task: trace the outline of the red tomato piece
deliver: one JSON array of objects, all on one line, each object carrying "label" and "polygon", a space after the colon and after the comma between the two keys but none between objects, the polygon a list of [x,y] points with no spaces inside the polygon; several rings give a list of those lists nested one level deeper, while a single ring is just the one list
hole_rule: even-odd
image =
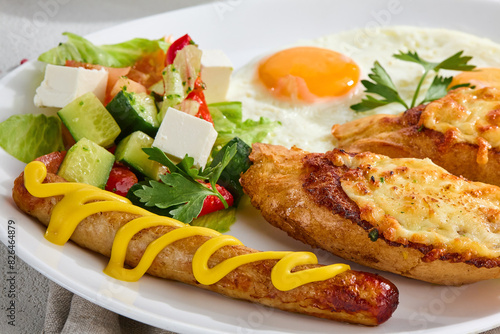
[{"label": "red tomato piece", "polygon": [[188,34],[187,34],[183,36],[174,41],[168,48],[165,60],[165,66],[172,64],[178,51],[182,49],[186,46],[194,43],[191,38]]},{"label": "red tomato piece", "polygon": [[110,191],[122,196],[126,196],[129,190],[132,186],[138,182],[138,180],[135,174],[127,168],[119,166],[114,166],[111,171],[105,188],[108,191]]},{"label": "red tomato piece", "polygon": [[[215,195],[210,195],[205,198],[202,209],[198,216],[199,217],[209,213],[224,209],[224,205],[220,199],[220,198]],[[219,185],[216,185],[216,188],[226,201],[229,207],[233,206],[234,199],[231,193],[223,187]],[[204,184],[209,188],[211,188],[210,184]]]},{"label": "red tomato piece", "polygon": [[40,161],[45,164],[46,168],[47,168],[47,172],[55,174],[58,170],[61,164],[65,157],[66,153],[66,151],[61,151],[63,152],[53,152],[39,157],[34,160],[36,161]]},{"label": "red tomato piece", "polygon": [[[114,145],[108,148],[107,149],[110,153],[115,154],[116,149],[116,145]],[[116,166],[116,161],[115,164]]]},{"label": "red tomato piece", "polygon": [[154,84],[162,80],[163,76],[162,73],[165,66],[164,64],[166,55],[163,50],[159,50],[153,53],[147,54],[142,57],[133,65],[131,70],[127,75],[127,77],[145,86],[145,87],[149,87]]},{"label": "red tomato piece", "polygon": [[116,82],[114,86],[114,87],[109,90],[108,91],[104,104],[107,105],[125,86],[127,92],[140,93],[147,93],[147,91],[146,87],[141,84],[130,79],[124,76],[125,77],[120,77]]}]

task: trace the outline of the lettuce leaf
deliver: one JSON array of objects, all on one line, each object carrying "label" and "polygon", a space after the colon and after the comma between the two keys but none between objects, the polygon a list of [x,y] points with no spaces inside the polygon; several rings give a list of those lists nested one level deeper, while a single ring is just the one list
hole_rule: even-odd
[{"label": "lettuce leaf", "polygon": [[40,55],[38,59],[40,61],[56,65],[65,65],[66,60],[73,60],[81,62],[100,65],[108,67],[125,67],[133,65],[140,57],[147,53],[151,53],[163,48],[165,52],[169,45],[163,40],[152,40],[141,38],[137,38],[117,44],[97,46],[86,39],[73,33],[66,32],[62,34],[68,37],[66,43],[61,43],[56,47]]},{"label": "lettuce leaf", "polygon": [[234,207],[230,207],[230,208],[222,210],[216,211],[193,220],[190,225],[194,226],[198,226],[205,227],[215,230],[221,233],[229,232],[231,226],[236,220],[236,210]]},{"label": "lettuce leaf", "polygon": [[256,142],[260,142],[266,138],[269,133],[273,131],[276,127],[282,124],[277,121],[272,121],[265,117],[261,117],[257,120],[247,119],[243,122],[242,115],[242,106],[241,102],[222,102],[210,104],[208,107],[214,122],[214,126],[218,134],[212,154],[213,158],[222,147],[235,137],[238,137],[250,146]]},{"label": "lettuce leaf", "polygon": [[61,131],[61,122],[58,117],[39,114],[38,115],[28,114],[24,115],[13,115],[0,124],[0,146],[11,155],[24,162],[27,163],[42,155],[57,151],[64,150]]}]

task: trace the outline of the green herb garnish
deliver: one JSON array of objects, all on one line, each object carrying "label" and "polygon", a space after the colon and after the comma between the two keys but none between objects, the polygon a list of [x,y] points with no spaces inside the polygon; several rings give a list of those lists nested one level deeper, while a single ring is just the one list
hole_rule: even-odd
[{"label": "green herb garnish", "polygon": [[372,229],[368,234],[368,235],[370,239],[370,240],[374,242],[378,240],[379,234],[378,230],[375,228],[376,229]]},{"label": "green herb garnish", "polygon": [[418,105],[436,100],[446,95],[449,90],[457,88],[470,86],[470,84],[463,84],[449,87],[453,77],[443,77],[436,74],[441,70],[471,71],[476,67],[467,63],[473,58],[469,56],[462,56],[463,51],[460,51],[450,57],[439,63],[430,62],[423,59],[415,52],[410,51],[404,54],[401,50],[399,54],[395,54],[392,56],[402,61],[413,62],[419,64],[424,68],[424,72],[418,83],[410,104],[408,105],[400,95],[390,76],[377,60],[368,76],[372,81],[362,79],[362,83],[365,88],[365,93],[370,93],[382,97],[382,99],[378,99],[368,94],[360,103],[351,106],[352,109],[358,112],[366,111],[392,103],[399,103],[406,109],[410,109],[416,106],[416,102],[425,79],[430,72],[434,71],[436,75],[428,89],[423,100],[418,103]]},{"label": "green herb garnish", "polygon": [[[194,158],[186,156],[181,162],[176,165],[159,148],[143,148],[144,152],[148,154],[150,159],[158,162],[164,165],[168,168],[170,173],[160,176],[161,182],[154,180],[150,180],[148,184],[142,185],[140,189],[134,191],[134,195],[147,207],[157,207],[161,209],[170,209],[169,213],[173,218],[188,224],[199,215],[202,209],[205,198],[211,195],[217,195],[227,209],[227,203],[221,194],[216,190],[216,184],[222,172],[236,153],[236,144],[225,148],[222,159],[217,165],[208,167],[204,169],[197,169],[193,166]],[[200,181],[210,183],[211,189],[203,185]]]}]

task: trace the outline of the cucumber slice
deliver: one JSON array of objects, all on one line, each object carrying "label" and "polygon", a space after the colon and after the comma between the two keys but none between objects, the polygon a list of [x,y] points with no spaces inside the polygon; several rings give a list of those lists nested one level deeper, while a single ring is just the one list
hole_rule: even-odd
[{"label": "cucumber slice", "polygon": [[82,138],[69,149],[59,169],[58,174],[68,181],[73,182],[86,183],[104,189],[115,160],[114,155],[101,146],[86,138]]},{"label": "cucumber slice", "polygon": [[79,97],[57,112],[64,124],[68,129],[75,140],[76,141],[86,138],[103,147],[109,147],[113,145],[121,130],[117,123],[99,100],[94,93],[90,92]]},{"label": "cucumber slice", "polygon": [[122,130],[120,138],[124,137],[135,131],[141,131],[153,137],[155,136],[159,126],[159,122],[157,118],[157,110],[155,101],[151,96],[145,93],[135,93],[122,90],[110,101],[106,107],[109,112],[116,121]]},{"label": "cucumber slice", "polygon": [[118,145],[115,152],[115,156],[117,161],[124,163],[138,172],[152,179],[159,180],[159,175],[166,173],[166,167],[155,161],[149,159],[148,155],[141,149],[145,147],[150,148],[153,142],[153,138],[140,131],[136,131],[131,134],[122,140]]}]

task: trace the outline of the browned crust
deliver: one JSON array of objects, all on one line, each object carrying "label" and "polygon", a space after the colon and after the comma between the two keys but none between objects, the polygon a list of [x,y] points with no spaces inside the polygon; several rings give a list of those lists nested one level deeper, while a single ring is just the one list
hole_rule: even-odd
[{"label": "browned crust", "polygon": [[377,115],[365,117],[345,124],[337,124],[332,127],[332,134],[337,140],[337,147],[350,152],[371,152],[386,155],[392,158],[429,158],[435,163],[455,175],[462,176],[470,180],[482,182],[500,186],[500,152],[498,148],[492,148],[488,150],[486,164],[478,163],[477,159],[481,154],[479,145],[457,141],[452,131],[442,133],[423,127],[420,121],[420,117],[425,106],[421,105],[396,116],[390,115]]},{"label": "browned crust", "polygon": [[[277,261],[269,260],[256,262],[239,267],[215,284],[207,286],[199,284],[192,274],[191,261],[195,252],[209,237],[196,236],[180,240],[166,247],[155,259],[147,273],[155,276],[175,280],[216,292],[231,297],[250,301],[292,312],[302,313],[323,318],[367,325],[375,325],[385,322],[392,314],[398,305],[398,290],[392,283],[378,275],[350,270],[328,280],[307,284],[287,292],[275,289],[270,279],[271,269]],[[109,257],[116,230],[137,216],[119,212],[102,212],[88,217],[79,224],[71,238],[76,244]],[[23,174],[15,180],[13,191],[13,199],[21,210],[36,218],[46,226],[49,222],[52,210],[61,197],[37,198],[30,195],[24,186]],[[134,236],[128,247],[126,262],[131,267],[136,266],[149,243],[175,228],[161,226],[143,230]],[[257,251],[244,246],[225,246],[211,257],[209,266],[213,266],[228,258]],[[45,182],[65,182],[61,178],[49,172]],[[299,270],[314,266],[302,266]]]},{"label": "browned crust", "polygon": [[252,204],[261,210],[263,217],[273,225],[285,231],[292,237],[315,247],[322,248],[346,259],[378,269],[437,284],[457,285],[500,277],[499,259],[470,258],[470,254],[451,254],[433,246],[408,243],[403,244],[385,240],[382,233],[376,241],[371,241],[367,233],[373,228],[369,223],[361,219],[359,209],[356,204],[349,199],[340,186],[338,177],[347,171],[346,167],[335,167],[327,156],[322,154],[311,154],[296,148],[289,150],[280,146],[254,144],[251,157],[253,164],[241,179],[242,186],[251,199]]},{"label": "browned crust", "polygon": [[[357,224],[367,231],[373,231],[373,226],[369,222],[361,219],[361,213],[359,208],[355,202],[350,199],[341,187],[340,178],[348,172],[352,172],[345,166],[337,166],[333,163],[336,159],[336,151],[331,151],[324,154],[308,154],[304,156],[303,163],[306,171],[303,186],[306,191],[312,195],[313,201],[319,205],[325,206],[334,213]],[[445,249],[419,243],[412,242],[404,238],[400,238],[396,241],[385,238],[384,231],[380,230],[377,234],[378,237],[384,239],[386,243],[395,247],[400,246],[413,248],[420,251],[424,256],[423,261],[445,260],[456,263],[463,262],[480,267],[492,268],[500,266],[500,258],[472,257],[471,253],[463,254],[446,252]]]}]

